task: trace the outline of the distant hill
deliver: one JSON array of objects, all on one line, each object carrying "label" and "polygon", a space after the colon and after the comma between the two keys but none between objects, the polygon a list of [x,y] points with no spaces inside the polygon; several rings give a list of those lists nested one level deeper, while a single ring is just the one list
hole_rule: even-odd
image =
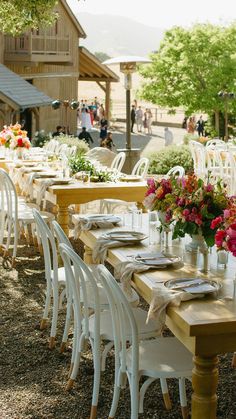
[{"label": "distant hill", "polygon": [[111,15],[107,14],[103,15],[95,15],[88,13],[77,13],[77,17],[82,26],[87,34],[87,38],[84,40],[81,39],[81,44],[88,48],[92,52],[100,51],[105,53],[112,57],[123,55],[136,55],[145,56],[154,51],[158,48],[161,40],[165,31],[164,29],[151,27],[148,26],[125,17]]}]

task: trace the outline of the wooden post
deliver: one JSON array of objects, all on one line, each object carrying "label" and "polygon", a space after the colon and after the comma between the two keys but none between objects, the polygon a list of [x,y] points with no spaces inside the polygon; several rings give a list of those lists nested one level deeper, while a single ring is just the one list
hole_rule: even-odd
[{"label": "wooden post", "polygon": [[108,122],[108,126],[109,126],[111,115],[110,102],[111,90],[111,86],[110,82],[106,82],[105,100],[105,104],[106,116]]}]

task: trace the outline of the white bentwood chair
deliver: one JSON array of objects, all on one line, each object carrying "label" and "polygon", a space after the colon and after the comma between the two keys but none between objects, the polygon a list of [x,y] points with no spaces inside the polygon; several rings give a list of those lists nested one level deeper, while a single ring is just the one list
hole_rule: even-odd
[{"label": "white bentwood chair", "polygon": [[177,177],[175,176],[182,177],[185,175],[185,171],[184,167],[180,166],[175,166],[169,170],[166,175],[168,177],[172,176],[173,177]]},{"label": "white bentwood chair", "polygon": [[[6,256],[9,252],[11,238],[13,238],[13,242],[12,265],[14,266],[17,253],[17,249],[20,232],[23,230],[29,245],[30,241],[28,226],[31,226],[32,234],[34,230],[34,224],[35,222],[32,210],[32,205],[26,203],[23,197],[18,198],[15,186],[9,175],[2,169],[0,169],[0,244],[4,249],[4,255]],[[54,218],[53,214],[46,212],[41,213],[47,223],[51,223]],[[38,239],[37,241],[40,249],[40,242]],[[36,238],[34,234],[34,242]]]},{"label": "white bentwood chair", "polygon": [[121,171],[123,167],[125,162],[126,156],[124,152],[121,152],[117,154],[111,164],[111,169],[117,170],[118,172],[122,172]]},{"label": "white bentwood chair", "polygon": [[[131,203],[117,199],[104,199],[100,201],[100,213],[108,213],[108,214],[113,212],[116,207],[122,206],[129,207]],[[132,170],[131,175],[136,176],[140,176],[140,178],[144,179],[148,172],[149,165],[150,163],[148,158],[142,157],[144,158],[139,159],[137,163],[135,165]]]},{"label": "white bentwood chair", "polygon": [[[104,368],[100,344],[101,341],[106,341],[105,355],[113,346],[113,326],[111,318],[111,314],[107,300],[106,308],[101,306],[99,287],[101,285],[97,269],[92,271],[72,249],[65,244],[60,244],[59,247],[66,271],[66,279],[69,284],[69,288],[72,292],[72,296],[74,316],[74,339],[73,350],[75,353],[71,367],[71,371],[70,378],[67,385],[68,390],[72,387],[76,378],[80,363],[81,353],[84,349],[86,341],[90,341],[93,354],[95,374],[94,379],[94,384],[93,399],[90,418],[95,418],[96,414],[100,379],[100,373]],[[131,308],[132,311],[138,325],[139,340],[151,339],[157,335],[155,322],[151,322],[146,326],[146,312],[139,308]],[[128,328],[126,337],[129,342],[131,339],[131,330]],[[89,299],[93,298],[93,313],[91,314]]]},{"label": "white bentwood chair", "polygon": [[[185,385],[185,378],[191,379],[193,365],[192,362],[192,354],[174,337],[159,337],[155,339],[146,341],[141,341],[138,337],[138,330],[136,321],[124,295],[120,289],[112,275],[104,270],[103,265],[98,268],[100,278],[107,293],[109,301],[113,325],[115,352],[115,384],[111,409],[109,415],[109,419],[114,419],[118,404],[123,376],[127,374],[130,389],[131,399],[131,419],[137,419],[139,414],[143,412],[143,400],[146,392],[150,384],[157,379],[164,380],[171,378],[176,378],[179,382],[179,389],[182,414],[183,418],[187,419],[188,415]],[[142,375],[148,377],[139,391],[139,381]],[[132,332],[131,347],[126,337],[128,330]]]}]

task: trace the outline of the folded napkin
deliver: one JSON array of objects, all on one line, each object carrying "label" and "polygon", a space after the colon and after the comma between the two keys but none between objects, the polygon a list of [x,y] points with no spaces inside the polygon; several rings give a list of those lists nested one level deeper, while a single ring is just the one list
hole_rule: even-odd
[{"label": "folded napkin", "polygon": [[135,273],[140,273],[148,270],[152,267],[149,266],[134,260],[130,261],[124,262],[122,262],[116,265],[115,268],[114,275],[116,279],[120,280],[124,292],[128,297],[132,296],[133,291],[131,286],[131,282],[132,276]]},{"label": "folded napkin", "polygon": [[33,198],[33,182],[35,178],[36,178],[38,174],[36,172],[32,172],[34,173],[31,173],[26,181],[22,183],[22,188],[21,188],[24,194],[29,197],[30,200],[34,199]]},{"label": "folded napkin", "polygon": [[131,243],[129,242],[122,242],[118,240],[113,239],[109,236],[105,234],[102,234],[97,240],[97,241],[93,249],[92,256],[94,263],[100,263],[104,264],[107,254],[108,249],[110,248],[121,247],[131,245]]},{"label": "folded napkin", "polygon": [[186,301],[198,298],[201,298],[205,295],[203,294],[194,295],[188,292],[184,291],[176,291],[168,289],[164,285],[156,287],[153,292],[153,296],[148,313],[147,322],[151,319],[157,321],[157,328],[160,334],[161,334],[163,328],[165,324],[166,316],[166,310],[168,306],[179,306],[182,301]]},{"label": "folded napkin", "polygon": [[75,225],[74,232],[74,238],[77,239],[81,233],[81,231],[89,231],[87,230],[102,228],[100,229],[107,228],[111,228],[115,225],[112,222],[105,218],[107,216],[104,216],[104,220],[102,217],[98,219],[99,218],[85,217],[79,217],[77,220],[74,216],[73,219]]},{"label": "folded napkin", "polygon": [[46,179],[48,180],[43,180],[40,184],[39,191],[38,189],[36,200],[37,205],[41,206],[40,205],[42,201],[43,200],[44,200],[43,207],[44,210],[46,205],[46,203],[44,199],[45,197],[45,193],[48,187],[52,185],[53,185],[54,181],[53,179]]}]

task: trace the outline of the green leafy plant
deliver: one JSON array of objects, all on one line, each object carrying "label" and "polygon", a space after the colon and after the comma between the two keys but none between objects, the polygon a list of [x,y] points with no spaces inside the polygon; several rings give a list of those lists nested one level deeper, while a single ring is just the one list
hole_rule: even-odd
[{"label": "green leafy plant", "polygon": [[39,130],[41,131],[36,131],[34,136],[32,140],[32,145],[35,147],[42,147],[44,146],[46,142],[50,141],[51,137],[49,133],[48,135],[44,130]]},{"label": "green leafy plant", "polygon": [[90,172],[90,175],[93,175],[95,172],[95,168],[93,164],[84,156],[82,155],[77,155],[75,156],[70,158],[68,163],[73,175],[74,174],[83,171]]},{"label": "green leafy plant", "polygon": [[188,146],[180,146],[182,147],[175,146],[171,146],[154,153],[152,153],[148,156],[150,160],[149,174],[165,174],[173,167],[177,165],[183,166],[186,172],[193,171],[193,162],[192,158],[191,153]]}]

